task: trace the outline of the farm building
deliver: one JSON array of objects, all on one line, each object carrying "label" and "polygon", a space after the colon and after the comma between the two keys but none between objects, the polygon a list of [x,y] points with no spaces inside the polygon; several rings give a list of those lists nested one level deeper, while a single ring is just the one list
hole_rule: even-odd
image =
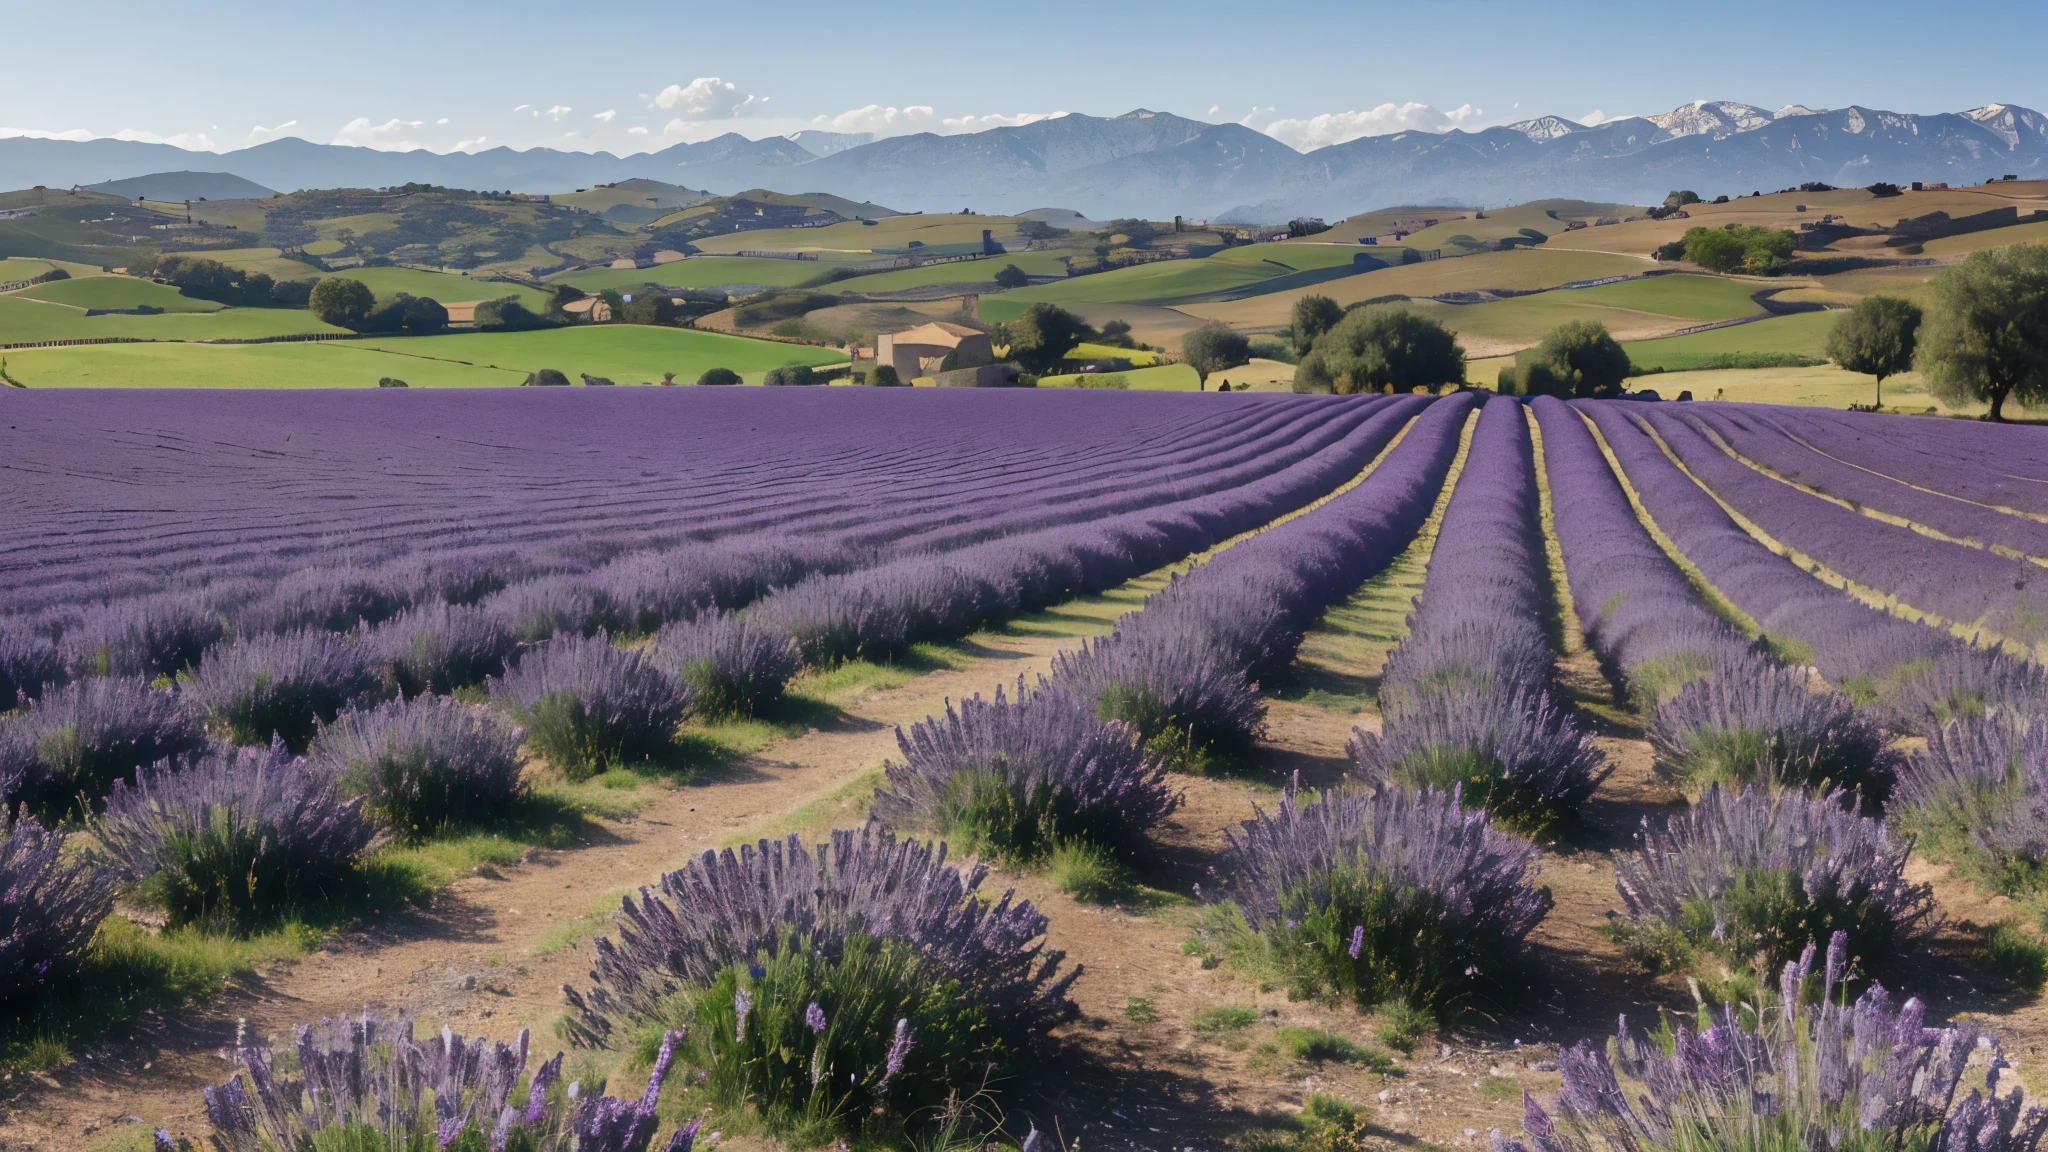
[{"label": "farm building", "polygon": [[903,380],[934,374],[948,356],[953,355],[957,368],[971,368],[992,364],[995,360],[990,340],[985,333],[964,326],[942,322],[932,322],[897,333],[880,335],[876,350],[877,363],[892,365]]}]

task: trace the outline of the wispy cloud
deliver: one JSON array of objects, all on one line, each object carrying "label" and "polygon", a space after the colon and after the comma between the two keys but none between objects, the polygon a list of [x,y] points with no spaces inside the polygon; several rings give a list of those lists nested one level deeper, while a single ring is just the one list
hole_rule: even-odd
[{"label": "wispy cloud", "polygon": [[392,118],[381,124],[373,124],[368,117],[357,117],[344,125],[337,132],[331,143],[389,151],[400,151],[425,148],[426,144],[415,136],[416,131],[424,125],[424,121]]},{"label": "wispy cloud", "polygon": [[1403,104],[1385,103],[1370,109],[1322,114],[1304,119],[1286,118],[1266,120],[1262,125],[1256,121],[1264,118],[1256,113],[1242,121],[1303,152],[1368,136],[1387,135],[1407,131],[1445,132],[1462,127],[1476,127],[1484,115],[1483,110],[1468,103],[1447,112],[1423,103],[1409,102]]}]

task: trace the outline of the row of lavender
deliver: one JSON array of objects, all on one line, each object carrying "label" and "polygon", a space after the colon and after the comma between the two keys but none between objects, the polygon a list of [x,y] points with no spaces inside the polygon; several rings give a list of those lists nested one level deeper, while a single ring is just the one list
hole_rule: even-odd
[{"label": "row of lavender", "polygon": [[[1938,571],[1966,589],[1972,582],[1970,563],[1951,564],[1975,556],[1993,568],[2008,561],[1869,518],[1803,494],[1743,466],[1702,435],[1712,430],[1755,431],[1778,418],[1715,415],[1684,420],[1607,405],[1586,405],[1652,516],[1715,588],[1753,621],[1763,636],[1869,707],[1889,732],[1924,737],[1926,748],[1899,762],[1887,814],[1892,826],[1918,835],[1919,845],[1992,892],[2026,900],[2041,892],[2048,850],[2048,726],[2039,722],[2048,692],[2040,667],[1873,608],[1819,582],[1742,530],[1716,500],[1774,497],[1780,519],[1775,530],[1796,529],[1788,542],[1802,550],[1855,529],[1865,532],[1869,549],[1891,551],[1889,564],[1908,572]],[[1862,488],[1847,488],[1838,474],[1821,470],[1805,476],[1869,498],[1901,486],[1867,471],[1853,474]],[[1907,592],[1918,599],[1937,581],[1923,578]],[[1754,494],[1726,480],[1775,486]],[[1854,575],[1869,579],[1879,563],[1870,559]],[[1892,510],[1907,509],[1909,497],[1893,495]],[[1958,461],[1958,474],[1972,473],[1970,461]],[[1846,547],[1833,559],[1862,554]],[[1947,499],[1914,489],[1927,500]]]}]

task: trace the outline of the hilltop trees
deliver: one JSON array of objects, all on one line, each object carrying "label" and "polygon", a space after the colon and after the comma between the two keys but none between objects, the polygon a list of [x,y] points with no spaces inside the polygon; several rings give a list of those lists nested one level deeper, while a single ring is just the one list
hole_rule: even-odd
[{"label": "hilltop trees", "polygon": [[1791,233],[1761,226],[1730,225],[1719,229],[1701,226],[1688,229],[1682,240],[1684,258],[1710,271],[1722,273],[1741,272],[1752,274],[1767,274],[1780,270],[1796,251],[1796,239]]},{"label": "hilltop trees", "polygon": [[1211,373],[1243,365],[1251,359],[1248,337],[1220,324],[1210,322],[1190,331],[1181,338],[1184,361],[1198,373],[1198,387],[1205,387],[1207,376]]},{"label": "hilltop trees", "polygon": [[504,298],[480,302],[474,310],[474,327],[479,330],[494,331],[517,331],[551,326],[547,320],[527,309],[517,296],[508,296]]},{"label": "hilltop trees", "polygon": [[1311,293],[1296,300],[1291,312],[1291,327],[1292,341],[1298,355],[1307,355],[1317,338],[1334,327],[1343,319],[1344,311],[1331,297]]},{"label": "hilltop trees", "polygon": [[1918,305],[1903,298],[1875,294],[1861,300],[1831,329],[1826,352],[1843,370],[1876,376],[1876,407],[1882,407],[1882,379],[1911,369],[1923,313]]},{"label": "hilltop trees", "polygon": [[361,327],[376,306],[375,298],[369,287],[361,281],[347,278],[335,277],[320,281],[312,290],[309,297],[309,308],[322,322],[340,327],[356,329]]},{"label": "hilltop trees", "polygon": [[1030,276],[1012,262],[1000,270],[993,276],[993,281],[999,288],[1006,289],[1020,288],[1028,285],[1030,281]]},{"label": "hilltop trees", "polygon": [[2004,249],[1974,252],[1963,263],[1944,270],[1934,281],[1934,298],[1919,343],[1919,361],[1931,391],[1946,403],[1989,402],[1991,420],[2003,420],[2002,406],[2009,397],[2027,405],[2048,401],[2048,245],[2023,244]]},{"label": "hilltop trees", "polygon": [[303,307],[307,301],[313,282],[296,280],[278,282],[266,273],[252,272],[211,259],[180,254],[158,256],[152,268],[143,273],[177,287],[182,295],[241,307]]},{"label": "hilltop trees", "polygon": [[1538,347],[1518,353],[1515,365],[1501,369],[1498,387],[1503,394],[1533,396],[1586,397],[1608,396],[1619,392],[1633,365],[1626,352],[1602,324],[1594,320],[1571,321],[1553,330]]},{"label": "hilltop trees", "polygon": [[1410,392],[1417,388],[1435,389],[1464,382],[1465,352],[1452,333],[1437,322],[1400,306],[1367,307],[1351,312],[1318,339],[1297,370],[1294,391],[1347,394],[1379,391]]},{"label": "hilltop trees", "polygon": [[1070,350],[1095,333],[1081,318],[1052,304],[1040,302],[1030,305],[1021,317],[1006,326],[1010,358],[1035,376],[1054,372]]}]

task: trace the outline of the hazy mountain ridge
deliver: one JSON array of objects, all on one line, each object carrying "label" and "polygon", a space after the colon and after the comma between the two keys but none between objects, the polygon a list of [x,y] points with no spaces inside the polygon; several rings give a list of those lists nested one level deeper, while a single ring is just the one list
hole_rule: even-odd
[{"label": "hazy mountain ridge", "polygon": [[384,152],[287,138],[214,157],[160,145],[115,141],[0,140],[0,187],[65,186],[199,168],[228,173],[270,188],[378,187],[416,181],[459,187],[548,193],[641,176],[726,193],[749,187],[830,194],[912,210],[1004,212],[1051,203],[1070,206],[1098,220],[1127,215],[1280,219],[1303,214],[1333,217],[1389,203],[1500,204],[1545,197],[1650,203],[1672,188],[1736,195],[1818,181],[1841,185],[1914,180],[1974,183],[1996,175],[2048,176],[2048,116],[2016,105],[1992,104],[1963,112],[1920,115],[1854,106],[1821,111],[1795,105],[1775,111],[1733,101],[1699,101],[1664,113],[1584,125],[1550,115],[1484,130],[1365,137],[1303,154],[1244,125],[1208,123],[1140,109],[1117,117],[1070,116],[961,135],[914,134],[860,143],[835,135],[754,140],[735,134],[633,156],[499,148],[474,153]]}]

